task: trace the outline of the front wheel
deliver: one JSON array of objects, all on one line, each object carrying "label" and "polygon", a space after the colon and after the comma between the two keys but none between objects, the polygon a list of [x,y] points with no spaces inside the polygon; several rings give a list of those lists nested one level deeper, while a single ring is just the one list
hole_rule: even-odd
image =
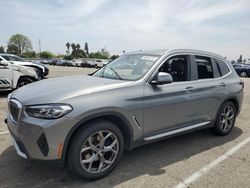
[{"label": "front wheel", "polygon": [[79,176],[84,179],[89,180],[95,180],[104,177],[114,169],[117,163],[120,159],[123,153],[124,147],[124,139],[120,129],[116,127],[113,123],[103,120],[97,120],[99,121],[90,122],[77,132],[72,141],[69,148],[68,157],[68,163],[69,167],[73,173]]},{"label": "front wheel", "polygon": [[229,102],[226,102],[221,106],[217,115],[216,121],[214,126],[212,129],[215,134],[220,135],[222,136],[227,135],[231,132],[234,126],[236,118],[236,110],[235,106],[232,102],[228,101]]},{"label": "front wheel", "polygon": [[27,77],[22,77],[24,78],[20,78],[17,84],[17,88],[23,87],[24,86],[33,82],[33,80],[32,79]]}]

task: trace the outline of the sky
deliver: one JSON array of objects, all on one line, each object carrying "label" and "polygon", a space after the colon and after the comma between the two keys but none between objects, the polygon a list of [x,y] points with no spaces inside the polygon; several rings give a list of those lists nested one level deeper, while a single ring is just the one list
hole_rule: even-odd
[{"label": "sky", "polygon": [[123,50],[128,51],[159,49],[186,48],[204,50],[216,53],[226,57],[231,60],[235,60],[242,54],[244,58],[250,58],[250,0],[162,0],[57,0],[0,0],[0,16],[1,20],[0,39],[0,44],[6,47],[7,42],[11,35],[18,33],[28,36],[32,40],[33,50],[39,51],[39,38],[41,42],[42,51],[47,50],[57,54],[64,54],[66,50],[65,42],[78,43],[83,47],[85,42],[88,42],[90,52],[99,50],[104,47],[112,54],[121,54]]}]

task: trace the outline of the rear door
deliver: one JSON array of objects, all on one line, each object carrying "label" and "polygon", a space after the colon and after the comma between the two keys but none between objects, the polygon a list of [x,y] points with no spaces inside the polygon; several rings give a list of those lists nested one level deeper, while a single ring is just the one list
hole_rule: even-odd
[{"label": "rear door", "polygon": [[208,121],[212,121],[214,120],[219,106],[221,102],[221,96],[225,89],[225,84],[222,79],[219,79],[220,75],[216,66],[212,58],[208,57],[209,56],[197,55],[192,55],[191,60],[192,58],[192,63],[195,68],[194,73],[196,77],[195,81],[192,81],[193,90],[192,92],[192,96],[195,100],[195,103],[193,104],[194,112],[197,121],[204,122]]}]

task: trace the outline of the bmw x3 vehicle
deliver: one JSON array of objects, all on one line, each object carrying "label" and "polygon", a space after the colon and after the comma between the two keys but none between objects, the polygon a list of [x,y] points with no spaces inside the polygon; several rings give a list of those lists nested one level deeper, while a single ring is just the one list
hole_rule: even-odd
[{"label": "bmw x3 vehicle", "polygon": [[113,170],[122,156],[124,151],[169,137],[189,132],[208,128],[218,135],[227,135],[232,131],[237,116],[240,112],[243,98],[244,83],[238,77],[232,65],[221,56],[206,52],[195,50],[172,49],[168,50],[132,52],[123,55],[90,75],[84,75],[65,77],[46,80],[31,84],[17,90],[8,96],[8,103],[9,109],[6,121],[16,150],[20,156],[29,160],[56,161],[67,164],[74,174],[88,180],[94,180],[105,176]]},{"label": "bmw x3 vehicle", "polygon": [[35,69],[37,73],[40,78],[43,78],[49,74],[49,68],[44,65],[36,61],[35,62],[31,62],[27,61],[16,55],[3,53],[0,53],[0,58],[3,63],[5,61],[15,65],[18,65],[30,67],[36,68]]},{"label": "bmw x3 vehicle", "polygon": [[39,77],[35,69],[31,67],[28,67],[17,65],[12,64],[6,61],[4,61],[0,59],[0,91],[11,90],[15,90],[13,89],[19,88],[23,86],[33,82],[39,80]]},{"label": "bmw x3 vehicle", "polygon": [[233,66],[238,75],[242,77],[250,77],[250,64],[236,63],[234,64],[233,65]]}]

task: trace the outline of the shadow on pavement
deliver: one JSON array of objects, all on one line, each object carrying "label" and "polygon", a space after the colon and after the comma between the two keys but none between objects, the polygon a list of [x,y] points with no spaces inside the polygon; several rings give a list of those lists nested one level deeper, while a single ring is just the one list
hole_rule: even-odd
[{"label": "shadow on pavement", "polygon": [[10,91],[0,91],[0,98],[7,98],[8,94],[12,92]]},{"label": "shadow on pavement", "polygon": [[124,155],[121,161],[114,171],[108,176],[100,180],[92,182],[87,182],[76,177],[69,172],[69,170],[54,167],[42,164],[30,164],[20,159],[12,146],[8,147],[0,156],[0,182],[3,187],[32,187],[36,186],[41,187],[80,187],[78,186],[87,187],[112,187],[146,174],[153,176],[165,173],[164,167],[189,158],[212,148],[220,146],[239,137],[242,133],[242,130],[237,127],[235,127],[232,133],[227,136],[221,137],[211,134],[209,130],[203,130],[188,134],[172,138],[162,141],[140,147],[131,151],[127,151]]}]

